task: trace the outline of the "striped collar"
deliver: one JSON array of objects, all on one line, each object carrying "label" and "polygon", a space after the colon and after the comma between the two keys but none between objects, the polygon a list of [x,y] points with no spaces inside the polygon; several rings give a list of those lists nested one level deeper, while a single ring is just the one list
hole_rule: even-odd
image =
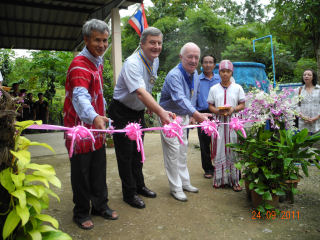
[{"label": "striped collar", "polygon": [[86,57],[98,68],[100,64],[103,64],[103,58],[101,56],[95,57],[92,55],[86,47],[85,46],[81,52],[80,52],[78,56],[84,56]]}]

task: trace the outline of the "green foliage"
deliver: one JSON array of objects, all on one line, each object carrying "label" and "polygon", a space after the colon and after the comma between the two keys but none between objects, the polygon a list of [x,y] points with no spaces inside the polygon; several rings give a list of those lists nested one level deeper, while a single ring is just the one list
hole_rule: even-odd
[{"label": "green foliage", "polygon": [[[51,165],[45,164],[43,165],[31,163],[31,155],[28,150],[29,146],[39,145],[47,148],[54,152],[50,146],[44,143],[32,142],[26,138],[20,135],[23,130],[34,123],[33,121],[26,121],[24,122],[16,122],[17,134],[15,137],[15,149],[10,151],[14,158],[12,167],[6,168],[0,172],[0,183],[8,192],[11,196],[11,199],[6,220],[3,227],[2,238],[5,239],[53,239],[52,236],[57,237],[54,239],[72,239],[69,235],[58,230],[59,226],[58,221],[49,215],[40,213],[43,209],[47,209],[49,205],[49,195],[54,196],[59,202],[59,198],[50,188],[50,184],[59,188],[61,187],[61,182],[56,176],[55,170]],[[45,222],[51,224],[52,226],[43,223]]]},{"label": "green foliage", "polygon": [[[287,45],[279,42],[275,42],[274,45],[275,69],[276,67],[276,80],[278,83],[282,83],[295,82],[293,76],[293,72],[295,65],[295,61],[294,56]],[[268,71],[272,72],[272,68],[270,63]],[[270,46],[269,49],[270,54],[271,54],[270,50]]]},{"label": "green foliage", "polygon": [[150,12],[150,14],[147,14],[147,18],[152,20],[151,23],[155,22],[155,19],[159,19],[168,16],[174,16],[180,19],[181,20],[185,19],[185,14],[188,9],[193,9],[199,6],[198,5],[205,1],[199,0],[173,0],[175,1],[169,0],[153,0],[153,2],[154,6]]},{"label": "green foliage", "polygon": [[12,58],[14,55],[14,51],[10,49],[0,49],[0,70],[2,75],[4,79],[3,83],[4,85],[8,85],[8,76],[12,71],[12,61],[9,59]]},{"label": "green foliage", "polygon": [[36,78],[30,70],[31,69],[32,61],[30,58],[20,57],[21,58],[16,58],[12,63],[14,71],[11,72],[8,76],[7,82],[10,87],[14,83],[19,83],[20,85],[20,89],[24,88],[25,89],[37,89],[37,83]]},{"label": "green foliage", "polygon": [[36,52],[32,52],[32,58],[33,56],[31,67],[32,73],[33,71],[33,76],[37,78],[41,88],[45,86],[46,90],[44,95],[51,103],[51,99],[55,96],[56,91],[56,87],[61,87],[60,83],[64,85],[68,68],[69,65],[73,58],[72,53],[68,52],[44,51],[38,51]]},{"label": "green foliage", "polygon": [[219,60],[221,51],[227,46],[230,39],[229,32],[230,34],[230,26],[226,22],[226,20],[214,14],[213,10],[204,5],[203,5],[198,9],[192,9],[188,10],[186,14],[187,18],[181,26],[180,37],[183,44],[189,41],[193,41],[201,47],[202,54],[207,53],[213,53]]},{"label": "green foliage", "polygon": [[260,49],[256,46],[257,50],[254,54],[252,48],[252,40],[244,38],[239,38],[234,41],[234,43],[227,46],[225,51],[222,52],[222,59],[228,59],[232,61],[251,62],[258,62],[263,63],[264,59],[266,58],[264,55],[263,51],[257,49]]},{"label": "green foliage", "polygon": [[319,158],[320,151],[315,149],[310,148],[314,143],[320,140],[320,132],[312,136],[307,135],[309,130],[305,129],[297,133],[290,130],[277,130],[271,131],[266,129],[264,124],[259,127],[254,127],[249,130],[246,139],[240,131],[237,132],[240,143],[228,144],[238,155],[240,160],[235,166],[244,173],[245,178],[249,183],[249,189],[253,190],[258,194],[263,196],[263,202],[258,209],[265,211],[268,209],[266,200],[270,200],[271,195],[284,195],[286,191],[290,191],[294,194],[296,190],[289,189],[285,183],[286,180],[301,179],[300,168],[295,164],[299,163],[304,174],[308,177],[308,168],[311,164],[310,161],[315,163],[320,170],[319,164],[314,159],[314,157]]},{"label": "green foliage", "polygon": [[[320,74],[320,28],[319,29],[320,21],[320,1],[306,0],[302,1],[298,0],[271,0],[272,4],[274,4],[275,8],[274,16],[269,23],[270,26],[280,39],[288,45],[294,50],[296,57],[301,56],[311,58],[317,57],[317,70]],[[311,52],[306,52],[307,48],[311,50]],[[313,47],[310,49],[309,46]]]},{"label": "green foliage", "polygon": [[[250,23],[232,28],[231,31],[231,37],[232,39],[243,38],[252,39],[258,38],[262,36],[265,36],[270,34],[270,30],[269,29],[264,23],[254,22],[256,23]],[[261,42],[257,42],[258,45]]]},{"label": "green foliage", "polygon": [[243,10],[245,14],[244,21],[246,23],[252,23],[258,21],[262,21],[265,16],[264,11],[264,10],[261,4],[259,4],[259,0],[246,0],[243,6]]},{"label": "green foliage", "polygon": [[296,64],[294,71],[294,81],[297,82],[301,82],[303,73],[306,69],[311,69],[315,71],[317,67],[317,64],[315,59],[305,58],[300,58]]},{"label": "green foliage", "polygon": [[156,81],[152,90],[152,95],[155,99],[157,98],[157,94],[160,93],[161,93],[162,87],[165,80],[166,74],[165,72],[161,71],[158,73],[158,77]]},{"label": "green foliage", "polygon": [[138,46],[139,44],[139,40],[140,40],[138,35],[128,22],[129,17],[126,17],[121,19],[123,27],[122,28],[121,36],[122,40],[121,45],[122,43],[122,50],[123,60],[124,60],[132,54]]},{"label": "green foliage", "polygon": [[52,103],[49,104],[49,120],[50,124],[63,125],[63,117],[62,115],[63,111],[63,107],[65,96],[65,92],[64,88],[60,88],[59,90],[58,88],[56,94],[52,100]]},{"label": "green foliage", "polygon": [[107,106],[109,106],[113,97],[114,84],[113,79],[113,72],[112,67],[109,61],[110,60],[105,59],[104,66],[103,76],[104,82],[103,88],[104,96],[105,100],[106,98]]}]

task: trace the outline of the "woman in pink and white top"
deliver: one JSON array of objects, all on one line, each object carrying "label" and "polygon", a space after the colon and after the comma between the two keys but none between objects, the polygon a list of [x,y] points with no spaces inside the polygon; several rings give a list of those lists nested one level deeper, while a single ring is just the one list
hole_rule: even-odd
[{"label": "woman in pink and white top", "polygon": [[[238,84],[230,80],[233,73],[233,64],[228,60],[222,60],[219,65],[219,72],[221,79],[221,83],[213,86],[210,89],[207,101],[209,104],[209,110],[216,115],[216,119],[221,123],[229,123],[230,119],[235,116],[236,113],[244,109],[245,105],[245,94],[243,88]],[[214,163],[215,169],[213,181],[213,186],[217,188],[227,185],[231,186],[234,191],[240,191],[242,190],[239,184],[239,171],[235,168],[234,164],[236,160],[236,155],[230,148],[226,147],[226,143],[233,143],[237,141],[237,136],[235,132],[229,130],[229,124],[221,124],[218,129],[220,137],[213,142],[212,155],[214,158]]]},{"label": "woman in pink and white top", "polygon": [[299,123],[299,130],[307,128],[310,134],[314,133],[320,130],[320,87],[317,83],[317,75],[312,69],[308,69],[304,71],[302,79],[303,86],[299,90],[300,94],[302,98],[299,107],[300,118]]}]

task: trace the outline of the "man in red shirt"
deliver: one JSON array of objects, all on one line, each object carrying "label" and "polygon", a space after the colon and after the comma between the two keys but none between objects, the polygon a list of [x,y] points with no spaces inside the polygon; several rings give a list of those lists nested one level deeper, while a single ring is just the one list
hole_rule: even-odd
[{"label": "man in red shirt", "polygon": [[[71,63],[67,73],[66,86],[66,97],[64,105],[64,126],[71,127],[82,125],[90,129],[105,129],[109,119],[105,116],[105,100],[103,96],[103,79],[102,75],[103,65],[103,59],[102,57],[108,46],[109,30],[106,23],[100,20],[95,19],[91,19],[84,24],[82,31],[85,44],[86,45],[79,55],[75,57]],[[117,212],[109,208],[107,204],[108,200],[108,192],[106,182],[106,164],[105,137],[104,133],[93,132],[95,143],[89,138],[84,138],[75,143],[72,157],[70,158],[71,166],[71,182],[73,193],[73,201],[75,205],[73,211],[73,220],[80,228],[88,230],[93,228],[93,223],[90,216],[90,208],[92,215],[98,215],[108,219],[114,220],[118,218]],[[71,141],[70,137],[66,136],[66,147],[70,152]]]}]

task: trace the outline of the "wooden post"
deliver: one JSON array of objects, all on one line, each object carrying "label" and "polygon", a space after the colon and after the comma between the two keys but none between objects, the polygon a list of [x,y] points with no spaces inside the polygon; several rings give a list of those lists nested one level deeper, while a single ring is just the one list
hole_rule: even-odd
[{"label": "wooden post", "polygon": [[121,39],[121,27],[120,22],[121,24],[119,10],[118,8],[114,8],[111,12],[112,18],[112,57],[113,75],[114,87],[121,70],[122,66],[122,58]]}]

